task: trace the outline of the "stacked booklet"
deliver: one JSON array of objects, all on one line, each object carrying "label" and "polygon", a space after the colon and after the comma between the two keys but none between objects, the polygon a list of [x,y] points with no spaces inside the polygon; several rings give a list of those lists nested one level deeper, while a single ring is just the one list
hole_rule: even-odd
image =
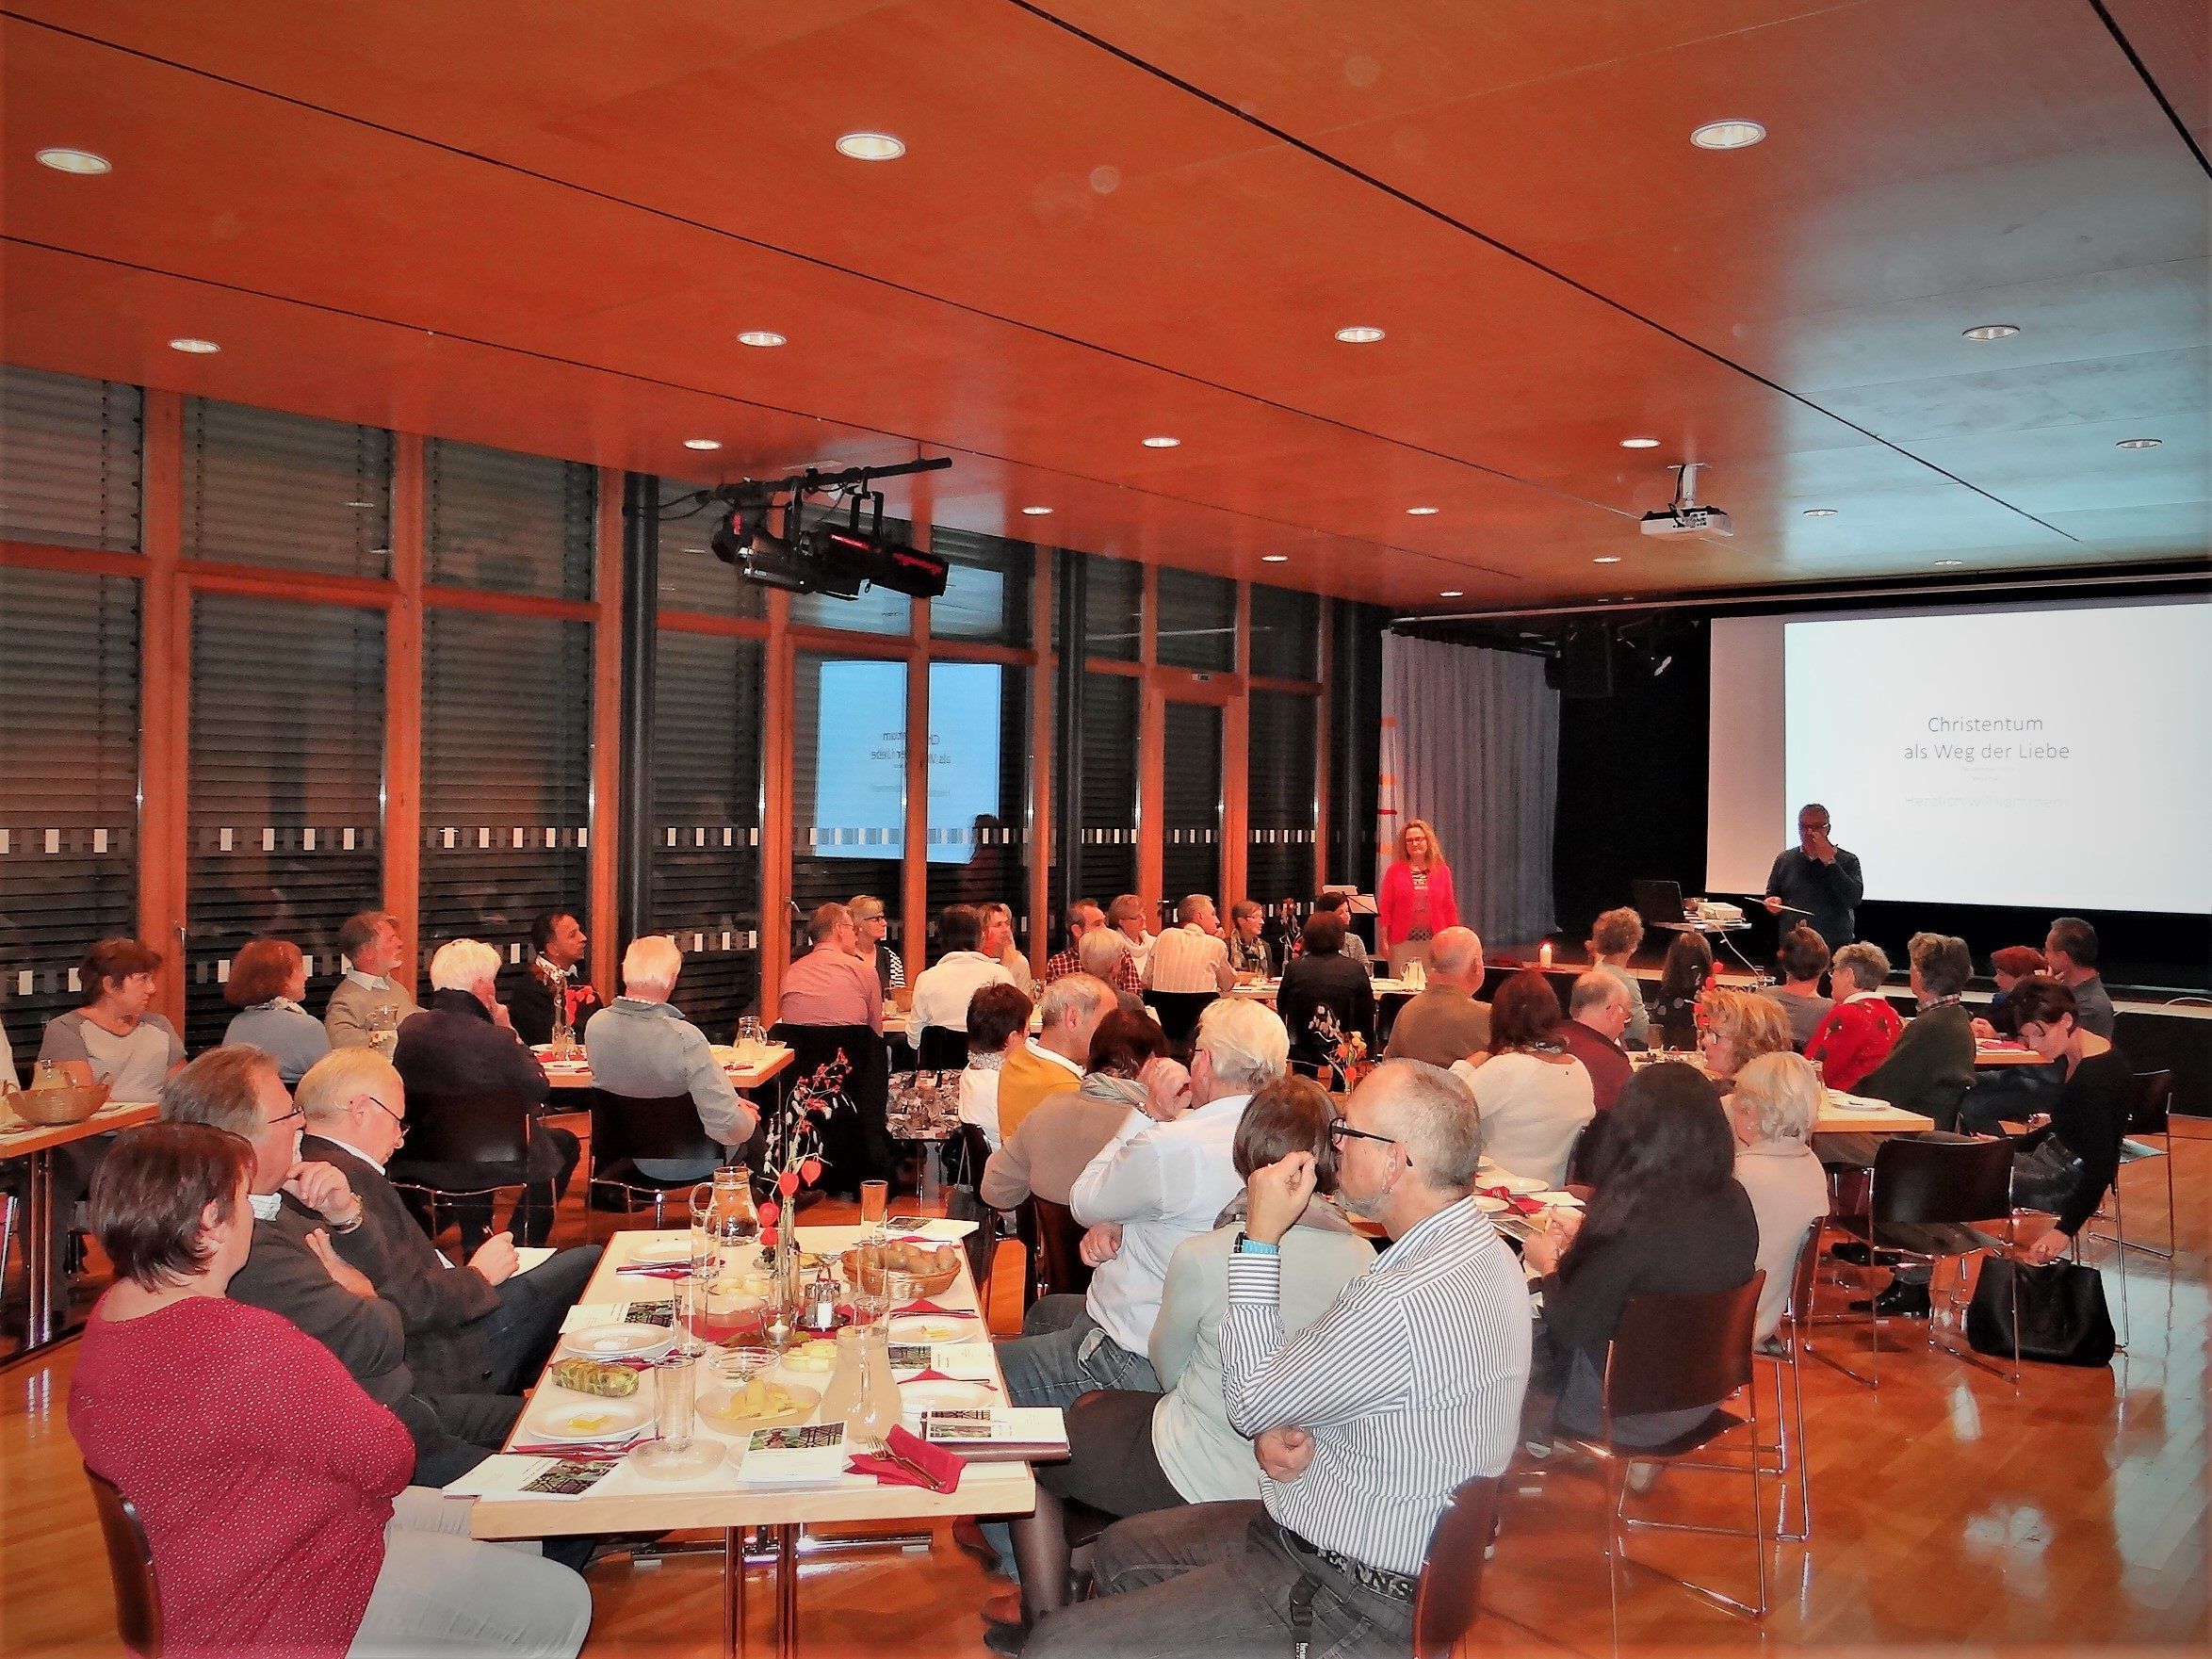
[{"label": "stacked booklet", "polygon": [[1069,1454],[1063,1410],[1056,1407],[989,1407],[929,1410],[922,1415],[922,1439],[928,1443],[954,1453],[970,1462],[1065,1459]]}]

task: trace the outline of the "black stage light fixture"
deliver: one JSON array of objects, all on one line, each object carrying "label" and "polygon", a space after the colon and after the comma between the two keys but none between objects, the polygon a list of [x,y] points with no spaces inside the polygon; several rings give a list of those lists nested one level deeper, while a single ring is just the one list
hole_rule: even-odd
[{"label": "black stage light fixture", "polygon": [[809,551],[813,553],[821,592],[855,599],[865,584],[921,598],[935,598],[945,594],[949,568],[946,561],[895,541],[841,527],[820,526],[809,536]]}]

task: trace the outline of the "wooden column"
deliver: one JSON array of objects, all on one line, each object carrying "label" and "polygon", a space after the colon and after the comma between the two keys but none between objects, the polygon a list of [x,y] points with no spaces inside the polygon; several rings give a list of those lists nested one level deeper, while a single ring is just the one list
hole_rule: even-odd
[{"label": "wooden column", "polygon": [[401,963],[393,977],[412,992],[417,989],[423,738],[424,593],[427,561],[425,439],[419,434],[395,433],[392,486],[391,576],[395,590],[386,617],[386,723],[382,837],[383,907],[395,917],[402,946]]},{"label": "wooden column", "polygon": [[173,392],[148,390],[143,402],[142,549],[148,562],[140,592],[140,810],[138,829],[138,935],[141,940],[162,952],[171,969],[162,976],[155,1005],[180,1032],[184,1029],[188,817],[187,796],[189,762],[190,603],[179,573],[182,499],[182,398]]},{"label": "wooden column", "polygon": [[589,823],[588,902],[592,919],[590,971],[604,999],[610,999],[619,989],[618,968],[623,940],[617,928],[621,805],[619,797],[622,756],[624,470],[603,467],[597,471],[598,494],[595,533],[592,758]]}]

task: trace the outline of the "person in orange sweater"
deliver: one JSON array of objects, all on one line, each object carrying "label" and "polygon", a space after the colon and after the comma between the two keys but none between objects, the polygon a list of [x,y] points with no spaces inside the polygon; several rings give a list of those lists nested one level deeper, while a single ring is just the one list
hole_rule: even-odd
[{"label": "person in orange sweater", "polygon": [[1872,944],[1855,943],[1836,951],[1831,965],[1831,988],[1836,1000],[1806,1045],[1804,1055],[1821,1065],[1823,1081],[1830,1089],[1849,1091],[1882,1064],[1903,1031],[1903,1021],[1880,991],[1891,970],[1886,953]]}]

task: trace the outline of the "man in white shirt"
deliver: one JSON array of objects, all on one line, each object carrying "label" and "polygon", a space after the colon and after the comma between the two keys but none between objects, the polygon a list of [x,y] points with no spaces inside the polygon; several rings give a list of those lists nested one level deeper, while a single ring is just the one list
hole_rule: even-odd
[{"label": "man in white shirt", "polygon": [[1136,1109],[1074,1182],[1070,1208],[1088,1228],[1082,1253],[1097,1270],[1086,1296],[1045,1296],[1031,1310],[1023,1338],[999,1349],[1010,1399],[1016,1406],[1065,1406],[1092,1388],[1160,1391],[1147,1353],[1171,1257],[1185,1239],[1212,1229],[1222,1210],[1242,1187],[1232,1161],[1235,1132],[1251,1094],[1286,1072],[1289,1037],[1278,1017],[1258,1001],[1226,999],[1208,1006],[1197,1026],[1187,1086],[1171,1062],[1156,1061],[1147,1067],[1147,1105]]},{"label": "man in white shirt", "polygon": [[1120,932],[1129,944],[1130,958],[1140,978],[1146,975],[1156,939],[1146,931],[1147,908],[1145,901],[1136,894],[1123,894],[1114,900],[1107,912],[1109,924]]},{"label": "man in white shirt", "polygon": [[1149,988],[1158,992],[1227,994],[1235,984],[1235,972],[1230,964],[1212,899],[1195,893],[1183,899],[1178,908],[1178,926],[1163,933],[1153,943],[1148,980]]},{"label": "man in white shirt", "polygon": [[982,952],[983,919],[977,907],[957,903],[946,907],[939,915],[936,932],[940,957],[915,979],[911,1016],[914,1027],[935,1026],[965,1033],[969,1002],[975,990],[987,984],[1013,984],[1013,977],[1003,965]]}]

